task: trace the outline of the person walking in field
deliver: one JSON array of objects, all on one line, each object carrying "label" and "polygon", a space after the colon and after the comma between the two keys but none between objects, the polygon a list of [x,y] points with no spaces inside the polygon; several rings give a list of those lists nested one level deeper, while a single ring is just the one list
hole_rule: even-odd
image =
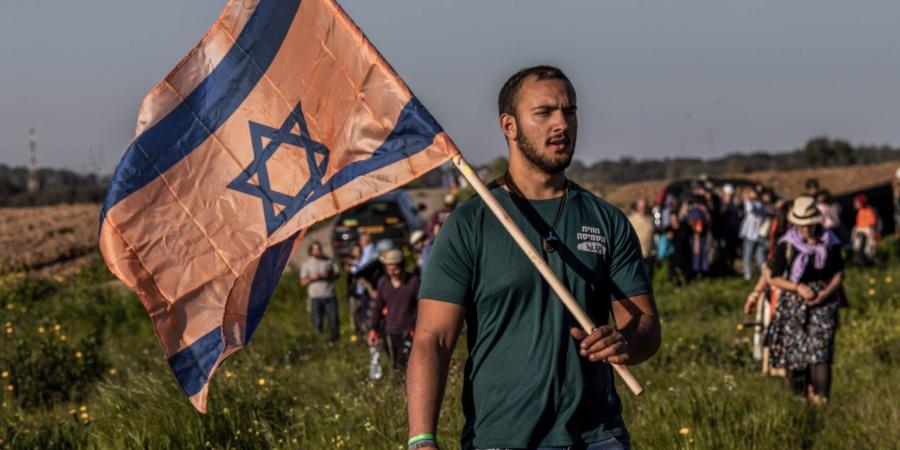
[{"label": "person walking in field", "polygon": [[869,203],[866,195],[861,194],[854,197],[853,204],[857,212],[855,225],[852,230],[852,235],[853,263],[859,266],[864,266],[873,265],[875,256],[877,244],[880,237],[880,219],[877,212]]},{"label": "person walking in field", "polygon": [[390,249],[382,253],[378,258],[384,267],[384,274],[377,281],[376,286],[364,281],[372,300],[368,344],[374,348],[381,339],[377,330],[383,329],[384,346],[394,369],[405,369],[411,347],[416,321],[417,296],[420,286],[420,277],[416,274],[406,272],[403,267],[404,259],[402,252],[398,249]]},{"label": "person walking in field", "polygon": [[760,270],[765,263],[766,241],[767,235],[761,234],[761,229],[767,226],[765,223],[766,213],[764,205],[759,198],[759,193],[755,190],[746,190],[744,196],[744,216],[740,230],[740,237],[743,243],[742,251],[744,279],[749,280],[753,277],[753,262],[755,261]]},{"label": "person walking in field", "polygon": [[330,338],[331,342],[336,342],[339,337],[338,304],[335,292],[334,281],[339,273],[339,266],[324,254],[321,243],[317,241],[311,244],[309,248],[309,257],[303,264],[301,268],[301,285],[307,288],[311,316],[314,331],[318,334],[322,334],[324,326],[324,318],[329,322]]},{"label": "person walking in field", "polygon": [[654,230],[654,226],[652,217],[649,213],[649,208],[645,199],[638,199],[632,206],[628,219],[637,234],[641,247],[641,253],[648,275],[652,279],[655,259],[654,252],[654,242],[653,238]]},{"label": "person walking in field", "polygon": [[[572,160],[577,134],[576,94],[572,84],[559,68],[539,66],[521,70],[506,82],[499,96],[499,122],[509,147],[509,171],[488,188],[582,306],[600,326],[584,332],[479,196],[457,207],[436,238],[420,293],[417,324],[407,381],[410,448],[437,448],[435,433],[451,355],[464,322],[467,330],[468,358],[464,371],[463,410],[466,418],[461,440],[463,449],[530,448],[629,449],[629,435],[622,416],[622,405],[613,384],[611,364],[637,364],[650,358],[660,346],[660,328],[650,280],[644,267],[639,240],[623,212],[565,178],[564,170]],[[606,325],[613,315],[616,325]]]},{"label": "person walking in field", "polygon": [[770,364],[773,368],[782,368],[788,370],[788,380],[795,394],[817,404],[827,404],[831,383],[831,366],[834,350],[834,339],[837,326],[839,301],[838,296],[843,280],[844,264],[839,240],[832,232],[824,230],[822,224],[823,218],[812,197],[802,196],[795,200],[788,219],[792,226],[779,241],[770,268],[771,274],[770,283],[782,291],[767,336]]}]

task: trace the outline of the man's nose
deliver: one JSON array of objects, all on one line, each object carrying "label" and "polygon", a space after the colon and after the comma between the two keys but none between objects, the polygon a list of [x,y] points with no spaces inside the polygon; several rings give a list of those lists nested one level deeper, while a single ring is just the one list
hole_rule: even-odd
[{"label": "man's nose", "polygon": [[552,131],[555,133],[559,133],[567,131],[570,127],[569,121],[567,116],[564,111],[560,109],[554,112],[552,116]]}]

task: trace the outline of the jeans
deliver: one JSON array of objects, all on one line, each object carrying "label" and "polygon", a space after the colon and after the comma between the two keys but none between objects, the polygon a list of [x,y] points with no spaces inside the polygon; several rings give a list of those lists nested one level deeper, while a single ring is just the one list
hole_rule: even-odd
[{"label": "jeans", "polygon": [[743,255],[744,277],[746,280],[750,280],[753,274],[752,265],[752,260],[754,256],[757,264],[761,271],[766,259],[766,254],[767,242],[747,239],[743,239]]},{"label": "jeans", "polygon": [[312,313],[311,315],[313,328],[317,334],[322,334],[324,326],[323,317],[328,320],[329,324],[330,338],[331,342],[336,342],[339,337],[339,331],[338,308],[336,297],[325,297],[323,298],[315,298],[311,299]]},{"label": "jeans", "polygon": [[[587,450],[630,450],[631,446],[628,440],[624,438],[616,438],[614,437],[603,441],[589,444],[585,447],[569,446],[538,447],[533,450],[576,450],[580,449]],[[494,448],[496,449],[482,449],[485,450],[514,450],[512,449]]]}]

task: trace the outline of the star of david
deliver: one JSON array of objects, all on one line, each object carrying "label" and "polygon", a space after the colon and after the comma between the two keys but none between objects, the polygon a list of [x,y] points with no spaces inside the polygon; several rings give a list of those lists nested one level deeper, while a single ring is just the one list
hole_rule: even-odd
[{"label": "star of david", "polygon": [[[316,191],[323,188],[322,180],[326,171],[330,152],[327,147],[311,138],[302,110],[300,101],[278,129],[251,121],[249,123],[254,158],[249,164],[227,187],[261,199],[269,236],[303,208],[310,200]],[[297,193],[284,193],[272,189],[267,166],[267,162],[283,144],[289,144],[304,149],[310,177]],[[258,184],[253,184],[249,181],[255,174]],[[292,132],[296,124],[300,134]],[[316,154],[321,155],[321,161],[317,163]],[[282,206],[281,212],[277,212],[276,205]],[[264,138],[271,140],[263,146]]]}]

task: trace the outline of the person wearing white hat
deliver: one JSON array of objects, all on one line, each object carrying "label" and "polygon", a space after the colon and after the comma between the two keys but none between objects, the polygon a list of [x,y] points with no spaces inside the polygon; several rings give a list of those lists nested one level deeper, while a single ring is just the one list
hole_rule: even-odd
[{"label": "person wearing white hat", "polygon": [[394,369],[405,369],[412,346],[412,333],[415,328],[417,307],[417,296],[420,284],[420,277],[404,270],[404,256],[400,249],[389,249],[380,254],[379,260],[384,267],[384,274],[377,281],[376,286],[366,283],[371,299],[368,345],[375,346],[381,339],[378,331],[383,327],[384,346]]},{"label": "person wearing white hat", "polygon": [[771,284],[782,290],[767,337],[770,366],[777,369],[786,369],[789,374],[788,380],[795,393],[818,405],[827,403],[831,382],[831,365],[834,349],[834,340],[844,267],[839,239],[831,232],[822,227],[823,217],[812,197],[802,196],[796,199],[787,219],[793,225],[779,241],[773,259],[769,264],[772,276]]},{"label": "person wearing white hat", "polygon": [[426,225],[425,231],[427,237],[432,239],[437,235],[437,231],[441,225],[445,222],[451,213],[456,209],[457,203],[457,197],[452,193],[446,193],[443,199],[443,206],[432,214]]}]

